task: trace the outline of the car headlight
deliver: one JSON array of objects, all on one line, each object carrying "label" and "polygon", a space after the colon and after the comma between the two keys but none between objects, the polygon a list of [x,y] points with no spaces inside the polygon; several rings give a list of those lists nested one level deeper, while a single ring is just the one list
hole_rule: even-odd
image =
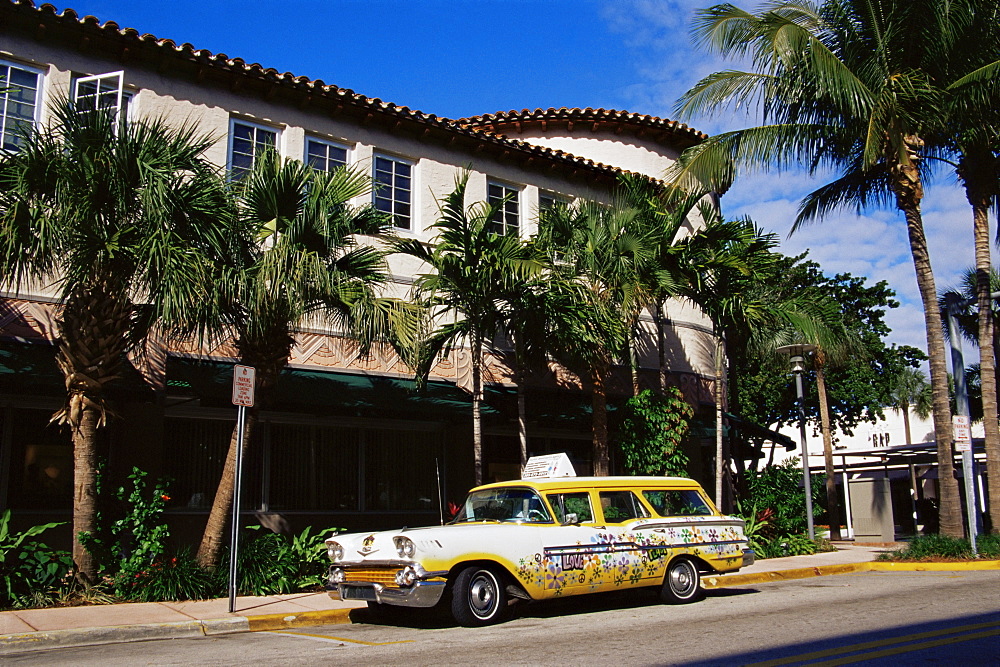
[{"label": "car headlight", "polygon": [[345,573],[343,569],[339,568],[331,568],[328,578],[329,583],[336,584],[341,583],[345,581]]},{"label": "car headlight", "polygon": [[327,552],[331,561],[338,561],[344,557],[344,551],[342,546],[336,542],[327,542]]},{"label": "car headlight", "polygon": [[417,575],[415,570],[412,566],[408,566],[396,573],[395,578],[397,585],[402,586],[411,586],[417,581]]},{"label": "car headlight", "polygon": [[407,537],[402,536],[398,536],[393,538],[396,549],[399,556],[405,558],[412,558],[415,552],[415,545],[412,540]]}]

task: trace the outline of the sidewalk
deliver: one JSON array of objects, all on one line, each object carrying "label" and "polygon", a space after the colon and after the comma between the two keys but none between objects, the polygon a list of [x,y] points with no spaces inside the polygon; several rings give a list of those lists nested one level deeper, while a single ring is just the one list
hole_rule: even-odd
[{"label": "sidewalk", "polygon": [[[237,597],[236,613],[228,613],[228,599],[200,601],[99,605],[0,612],[0,656],[10,653],[51,648],[268,630],[277,630],[300,626],[349,623],[351,609],[365,607],[364,603],[334,601],[325,592],[261,597]],[[734,575],[707,576],[702,580],[706,588],[765,583],[771,581],[880,569],[963,569],[961,564],[931,564],[937,567],[910,564],[905,568],[871,564],[878,554],[888,547],[838,542],[836,552],[762,560]],[[986,567],[1000,570],[1000,562],[993,562]]]}]

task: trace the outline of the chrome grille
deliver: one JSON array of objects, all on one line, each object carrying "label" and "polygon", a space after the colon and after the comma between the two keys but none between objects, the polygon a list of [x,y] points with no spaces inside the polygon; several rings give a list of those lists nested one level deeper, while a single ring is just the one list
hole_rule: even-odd
[{"label": "chrome grille", "polygon": [[383,586],[397,588],[398,586],[394,578],[399,568],[391,567],[369,567],[367,568],[344,568],[345,578],[344,583],[377,583]]}]

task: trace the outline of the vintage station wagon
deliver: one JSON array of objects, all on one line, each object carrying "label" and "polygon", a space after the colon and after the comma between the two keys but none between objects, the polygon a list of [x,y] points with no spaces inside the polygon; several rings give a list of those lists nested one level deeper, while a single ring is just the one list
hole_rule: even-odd
[{"label": "vintage station wagon", "polygon": [[753,552],[748,549],[742,519],[721,515],[695,481],[683,478],[643,477],[535,477],[474,487],[455,518],[448,525],[369,533],[342,534],[326,541],[332,563],[326,587],[333,599],[364,600],[374,609],[387,609],[387,605],[430,608],[445,600],[457,622],[466,626],[485,625],[504,620],[512,602],[642,587],[659,587],[661,600],[677,604],[698,599],[701,572],[732,572],[753,562]]}]

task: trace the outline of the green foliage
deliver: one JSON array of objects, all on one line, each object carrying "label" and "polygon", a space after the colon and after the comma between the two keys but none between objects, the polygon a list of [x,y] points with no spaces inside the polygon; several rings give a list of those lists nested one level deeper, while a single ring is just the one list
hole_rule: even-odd
[{"label": "green foliage", "polygon": [[[971,547],[969,540],[964,538],[955,538],[937,534],[914,537],[906,547],[878,555],[878,560],[885,561],[902,561],[947,559],[968,560],[973,558]],[[1000,534],[977,535],[977,550],[980,558],[989,559],[1000,559]]]},{"label": "green foliage", "polygon": [[127,508],[124,516],[112,523],[109,532],[110,538],[105,547],[113,559],[108,565],[117,564],[118,570],[112,574],[116,595],[125,599],[154,599],[146,597],[145,587],[137,584],[154,576],[151,571],[155,567],[160,570],[164,564],[167,551],[166,541],[170,531],[161,518],[168,497],[167,492],[169,480],[159,479],[151,490],[147,488],[147,473],[135,467],[129,476],[131,488],[119,487],[115,495]]},{"label": "green foliage", "polygon": [[121,571],[114,577],[114,584],[117,596],[123,599],[142,602],[195,600],[212,598],[223,594],[224,589],[220,588],[216,575],[200,567],[189,548],[182,548],[172,557],[167,554],[158,554],[139,568],[130,568],[129,572]]},{"label": "green foliage", "polygon": [[[345,530],[341,528],[328,528],[313,534],[310,527],[305,528],[302,532],[289,538],[277,533],[263,532],[260,526],[250,526],[247,530],[262,531],[252,539],[241,542],[238,554],[237,573],[237,589],[240,594],[251,595],[264,595],[290,593],[309,588],[322,584],[328,564],[324,541],[330,535]],[[229,554],[227,549],[216,573],[218,583],[224,589],[228,586]]]},{"label": "green foliage", "polygon": [[0,516],[0,608],[29,606],[34,602],[47,596],[63,582],[71,566],[71,560],[68,552],[53,549],[42,543],[32,539],[48,529],[61,525],[59,522],[37,525],[20,532],[14,532],[10,529],[11,511],[7,508]]},{"label": "green foliage", "polygon": [[[825,275],[818,264],[802,256],[782,257],[779,270],[770,280],[772,289],[781,294],[816,294],[837,303],[845,332],[851,339],[851,354],[829,355],[825,372],[831,421],[834,429],[847,434],[863,422],[874,422],[882,416],[882,406],[894,405],[895,378],[905,369],[914,367],[925,356],[918,350],[905,346],[887,346],[883,338],[891,331],[885,322],[886,311],[899,306],[894,293],[883,280],[870,286],[864,278],[849,274]],[[798,416],[794,385],[789,379],[786,359],[765,358],[758,354],[737,354],[732,355],[733,374],[740,380],[733,385],[733,406],[738,414],[760,424],[798,424]],[[810,370],[804,378],[807,418],[815,423],[819,422],[819,405],[814,371]]]},{"label": "green foliage", "polygon": [[[802,470],[798,465],[798,459],[792,459],[778,465],[768,466],[754,474],[749,475],[747,481],[750,496],[749,503],[756,511],[766,517],[767,525],[761,528],[762,539],[781,538],[806,532],[807,524],[805,498],[801,488]],[[823,515],[821,509],[825,496],[823,475],[813,475],[811,479],[812,483],[812,496],[815,518]]]},{"label": "green foliage", "polygon": [[687,476],[688,457],[681,450],[681,442],[687,432],[694,410],[685,400],[680,390],[675,387],[669,387],[664,396],[646,389],[626,401],[621,429],[621,447],[623,451],[625,468],[632,475],[656,475]]}]

